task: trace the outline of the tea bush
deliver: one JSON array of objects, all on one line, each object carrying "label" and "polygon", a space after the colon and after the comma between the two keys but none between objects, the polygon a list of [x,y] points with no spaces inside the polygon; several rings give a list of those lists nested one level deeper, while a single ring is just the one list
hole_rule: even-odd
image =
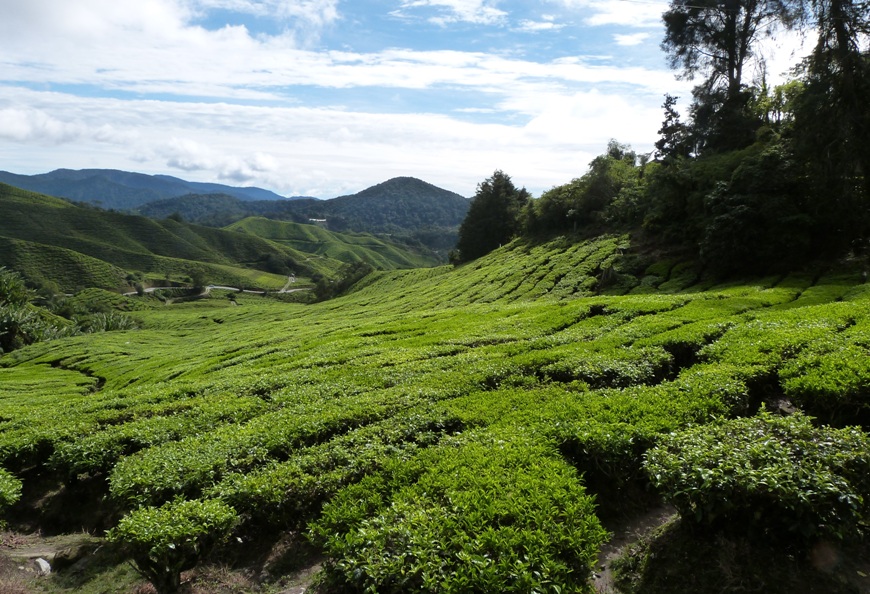
[{"label": "tea bush", "polygon": [[110,540],[121,543],[128,551],[138,569],[154,586],[158,594],[173,594],[180,589],[181,572],[194,567],[199,559],[212,547],[229,534],[237,520],[236,512],[225,503],[215,500],[176,500],[158,508],[150,507],[139,508],[122,519],[107,535]]},{"label": "tea bush", "polygon": [[416,483],[395,493],[389,506],[350,525],[332,524],[334,516],[327,511],[314,528],[315,536],[319,535],[330,557],[326,565],[329,580],[342,591],[392,593],[415,591],[448,593],[589,591],[588,581],[599,547],[607,535],[595,515],[593,498],[585,492],[574,470],[547,448],[519,435],[493,433],[458,439],[423,455],[425,470]]},{"label": "tea bush", "polygon": [[0,512],[14,504],[20,499],[22,491],[22,482],[13,475],[0,467]]},{"label": "tea bush", "polygon": [[677,509],[684,520],[713,529],[755,530],[781,536],[790,535],[805,539],[820,536],[845,538],[859,535],[867,529],[870,518],[870,438],[858,428],[835,429],[813,426],[810,418],[800,414],[784,418],[763,413],[758,416],[699,426],[662,437],[658,445],[646,453],[645,468],[652,482]]}]

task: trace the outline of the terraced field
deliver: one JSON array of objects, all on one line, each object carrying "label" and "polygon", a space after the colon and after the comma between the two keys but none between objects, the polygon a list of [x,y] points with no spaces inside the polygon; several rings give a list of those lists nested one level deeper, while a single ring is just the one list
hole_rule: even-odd
[{"label": "terraced field", "polygon": [[108,495],[90,502],[118,540],[134,541],[142,521],[158,532],[191,508],[223,518],[220,530],[248,540],[266,527],[303,531],[324,555],[323,587],[362,592],[575,592],[588,590],[597,552],[608,537],[600,522],[652,488],[643,464],[645,453],[673,431],[773,409],[797,407],[832,425],[870,424],[866,387],[870,378],[870,292],[857,272],[824,270],[720,286],[679,262],[657,264],[631,282],[618,266],[629,240],[615,236],[579,244],[509,245],[469,266],[375,273],[347,297],[315,305],[282,304],[255,297],[238,297],[238,307],[222,300],[132,312],[144,329],[39,343],[0,358],[0,493],[11,503],[23,480],[24,498],[7,509],[7,517],[28,507],[38,492],[27,484],[51,476],[60,486]]}]

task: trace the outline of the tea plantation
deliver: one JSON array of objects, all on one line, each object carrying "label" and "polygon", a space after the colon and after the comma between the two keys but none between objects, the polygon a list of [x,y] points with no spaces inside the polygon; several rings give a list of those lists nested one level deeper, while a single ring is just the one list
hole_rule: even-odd
[{"label": "tea plantation", "polygon": [[10,526],[57,532],[81,530],[63,515],[46,516],[47,500],[72,494],[93,531],[124,552],[161,593],[179,590],[185,570],[218,559],[232,542],[254,543],[277,532],[298,531],[323,560],[316,587],[322,592],[590,592],[598,553],[609,537],[605,521],[663,497],[700,530],[734,522],[757,523],[760,539],[794,535],[797,543],[822,537],[845,543],[862,534],[870,517],[870,444],[864,431],[870,424],[870,293],[859,268],[825,269],[720,285],[680,262],[659,262],[633,278],[620,267],[629,239],[605,237],[581,243],[511,244],[467,266],[373,273],[342,298],[307,306],[242,295],[236,304],[220,298],[130,312],[142,328],[38,343],[0,357],[0,505]]}]

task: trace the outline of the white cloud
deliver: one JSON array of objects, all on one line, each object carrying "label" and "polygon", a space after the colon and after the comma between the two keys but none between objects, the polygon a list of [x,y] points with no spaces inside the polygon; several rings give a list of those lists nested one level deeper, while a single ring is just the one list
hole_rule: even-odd
[{"label": "white cloud", "polygon": [[[283,194],[328,197],[355,192],[393,176],[412,175],[464,195],[472,195],[477,184],[499,167],[535,193],[583,174],[589,161],[603,150],[609,137],[633,144],[637,150],[649,150],[660,118],[660,96],[636,99],[596,91],[567,94],[535,88],[520,90],[497,108],[527,111],[530,117],[516,124],[484,124],[438,114],[387,114],[324,108],[250,106],[223,104],[86,98],[0,87],[0,105],[17,103],[36,106],[53,138],[77,143],[75,152],[56,144],[29,149],[38,136],[21,134],[0,145],[0,157],[6,169],[22,173],[36,173],[57,168],[107,167],[165,174],[168,167],[184,173],[183,177],[199,181],[223,180],[269,188]],[[124,144],[105,144],[94,132],[108,125],[118,139],[127,138]],[[69,122],[65,113],[76,116],[71,135],[56,122]],[[9,122],[20,114],[9,114]]]},{"label": "white cloud", "polygon": [[649,33],[636,33],[634,34],[615,34],[614,39],[619,46],[633,46],[641,44],[649,38]]},{"label": "white cloud", "polygon": [[[810,54],[817,36],[814,30],[803,35],[796,31],[778,31],[774,38],[763,40],[759,45],[758,54],[765,57],[768,80],[768,84],[780,84],[790,78],[790,72],[797,63],[804,57]],[[748,73],[751,76],[757,76],[758,72]]]},{"label": "white cloud", "polygon": [[573,10],[580,10],[593,13],[585,18],[585,22],[591,26],[614,25],[620,25],[636,27],[656,27],[661,25],[662,14],[668,9],[670,3],[666,0],[639,0],[635,2],[628,0],[551,0]]},{"label": "white cloud", "polygon": [[495,25],[504,23],[508,13],[495,7],[499,0],[404,0],[400,10],[393,14],[404,15],[409,9],[428,8],[437,8],[440,15],[428,19],[432,22],[441,25],[458,22],[465,22],[483,25]]},{"label": "white cloud", "polygon": [[564,96],[555,96],[548,99],[538,115],[526,125],[524,131],[532,137],[538,137],[547,142],[564,146],[576,145],[581,142],[587,145],[597,145],[602,151],[611,137],[625,143],[637,145],[641,149],[655,140],[661,117],[661,110],[648,100],[639,100],[593,90]]},{"label": "white cloud", "polygon": [[565,25],[560,23],[556,23],[552,17],[544,17],[541,21],[522,20],[516,28],[516,30],[523,32],[557,31],[565,27]]},{"label": "white cloud", "polygon": [[[479,182],[500,167],[535,193],[582,174],[612,136],[642,151],[650,147],[662,117],[660,107],[664,92],[686,96],[691,85],[676,81],[670,71],[630,66],[623,55],[527,59],[511,45],[501,54],[480,51],[385,49],[364,52],[306,49],[297,43],[304,31],[346,22],[338,12],[338,0],[143,0],[119,3],[115,0],[0,0],[4,46],[0,76],[0,160],[6,169],[32,174],[60,167],[111,167],[157,173],[173,168],[198,181],[230,180],[269,188],[282,193],[327,197],[357,191],[396,175],[412,175],[469,196]],[[491,0],[405,0],[402,10],[451,21],[506,26],[507,13]],[[240,25],[206,28],[208,11],[217,8],[282,19],[289,30],[269,36]],[[629,26],[650,21],[630,16],[635,6],[595,0],[560,0],[593,19],[607,20],[607,10],[619,8]],[[428,97],[425,109],[408,100],[408,113],[388,113],[388,98]],[[556,30],[562,14],[519,23],[528,31]],[[622,41],[641,39],[633,34],[628,30]]]},{"label": "white cloud", "polygon": [[45,110],[23,105],[12,107],[0,108],[0,139],[21,143],[30,143],[60,145],[85,140],[111,144],[121,144],[129,142],[134,138],[130,135],[119,132],[115,126],[104,123],[94,122],[89,125],[71,118],[63,112],[53,115]]}]

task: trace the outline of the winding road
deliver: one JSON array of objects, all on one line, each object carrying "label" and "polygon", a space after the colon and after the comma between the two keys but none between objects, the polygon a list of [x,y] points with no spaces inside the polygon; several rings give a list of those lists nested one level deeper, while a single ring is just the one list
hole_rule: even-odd
[{"label": "winding road", "polygon": [[[210,284],[204,287],[202,292],[197,296],[207,296],[212,289],[234,291],[244,293],[258,294],[275,293],[292,293],[302,291],[311,290],[311,287],[291,289],[289,287],[296,282],[295,276],[291,275],[281,290],[276,291],[256,290],[244,289],[237,287]],[[152,293],[159,290],[186,289],[192,289],[195,287],[189,286],[168,286],[164,287],[151,287],[143,289],[145,293]],[[138,294],[138,291],[122,293],[125,296],[134,296]]]}]

